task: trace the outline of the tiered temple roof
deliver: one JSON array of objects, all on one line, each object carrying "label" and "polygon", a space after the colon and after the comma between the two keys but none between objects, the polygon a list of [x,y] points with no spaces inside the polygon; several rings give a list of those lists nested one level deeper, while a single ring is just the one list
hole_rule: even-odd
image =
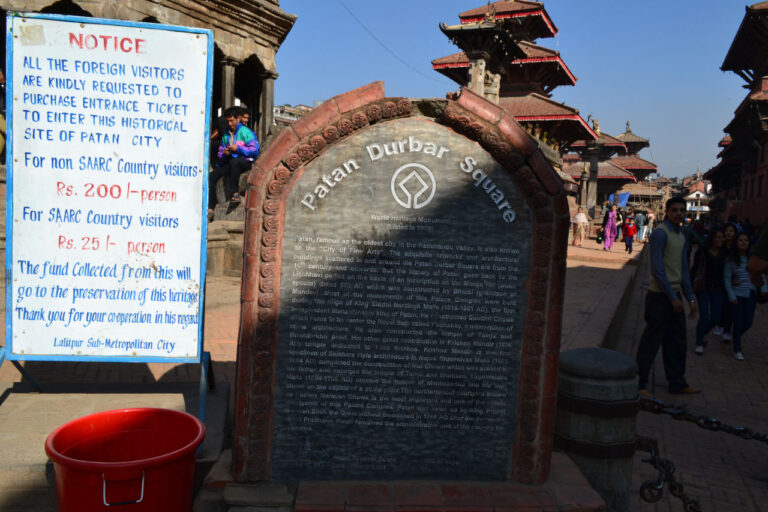
[{"label": "tiered temple roof", "polygon": [[[541,2],[518,0],[500,0],[459,14],[460,24],[449,26],[441,24],[441,29],[463,52],[432,60],[433,68],[461,85],[476,84],[483,88],[482,80],[477,77],[478,69],[486,74],[484,94],[507,110],[534,136],[559,152],[563,152],[579,139],[595,140],[598,136],[581,117],[578,110],[550,99],[551,92],[558,86],[575,84],[577,79],[563,61],[558,52],[535,44],[535,39],[554,37],[558,31]],[[474,63],[481,59],[480,68]]]},{"label": "tiered temple roof", "polygon": [[746,7],[746,14],[742,22],[720,69],[724,71],[731,71],[739,75],[751,86],[756,79],[768,74],[768,29],[765,22],[765,17],[768,12],[768,2],[762,2]]},{"label": "tiered temple roof", "polygon": [[563,171],[568,173],[572,176],[581,175],[584,171],[585,165],[589,166],[593,158],[597,157],[597,170],[598,190],[604,199],[631,184],[635,183],[651,173],[657,170],[655,165],[630,152],[629,147],[635,148],[637,144],[647,144],[646,140],[632,135],[629,129],[624,134],[614,137],[604,132],[599,133],[598,144],[589,140],[581,140],[574,143],[571,147],[576,153],[569,154],[562,157],[565,164]]},{"label": "tiered temple roof", "polygon": [[626,131],[615,138],[625,143],[626,149],[626,153],[622,154],[611,159],[611,162],[627,170],[632,171],[638,181],[641,181],[651,174],[657,172],[658,169],[656,165],[638,156],[639,151],[650,146],[650,141],[637,135],[632,132],[629,121],[626,122]]},{"label": "tiered temple roof", "polygon": [[[601,132],[598,138],[607,151],[611,151],[611,154],[622,153],[627,153],[627,146],[619,139],[604,132]],[[589,144],[590,140],[579,140],[572,145],[572,149],[580,149],[585,147]]]},{"label": "tiered temple roof", "polygon": [[527,126],[530,132],[537,138],[541,138],[546,131],[547,137],[554,137],[562,147],[569,147],[577,141],[583,139],[585,133],[594,134],[592,130],[579,114],[578,110],[562,103],[557,102],[546,96],[536,93],[530,93],[523,96],[502,96],[499,101],[500,105],[514,116],[518,122]]},{"label": "tiered temple roof", "polygon": [[635,154],[628,154],[616,156],[610,159],[610,162],[634,173],[639,180],[643,179],[649,174],[657,172],[657,166],[651,162],[647,161]]},{"label": "tiered temple roof", "polygon": [[[631,172],[608,161],[603,161],[598,163],[598,179],[602,180],[606,179],[619,180],[626,182],[635,182],[635,177]],[[563,156],[563,172],[574,178],[580,179],[584,170],[584,162],[579,155],[571,154]]]},{"label": "tiered temple roof", "polygon": [[[658,171],[657,165],[638,156],[639,151],[650,146],[649,141],[632,133],[629,121],[627,121],[625,132],[615,137],[601,132],[600,139],[602,143],[601,159],[605,159],[610,163],[627,171],[639,182],[649,175]],[[582,153],[591,145],[590,141],[581,140],[576,142],[571,146],[573,150]]]},{"label": "tiered temple roof", "polygon": [[514,35],[510,29],[513,24],[489,19],[484,20],[473,23],[447,26],[441,23],[440,28],[443,33],[467,55],[472,58],[483,58],[489,67],[502,68],[511,60],[526,55],[517,45]]},{"label": "tiered temple roof", "polygon": [[[516,44],[525,53],[524,57],[512,59],[504,65],[505,79],[501,84],[501,95],[509,95],[521,90],[524,94],[532,89],[548,96],[554,88],[565,85],[572,86],[576,84],[577,79],[564,62],[557,51],[545,48],[526,41],[521,41]],[[434,69],[457,83],[468,83],[469,77],[470,59],[464,51],[431,61]]]},{"label": "tiered temple roof", "polygon": [[[576,84],[577,79],[562,59],[559,52],[536,44],[536,39],[554,37],[558,31],[541,2],[519,0],[500,0],[459,14],[460,24],[449,26],[441,24],[441,30],[463,51],[431,61],[434,69],[462,86],[467,86],[503,107],[537,140],[551,162],[562,165],[563,174],[581,181],[585,162],[597,155],[597,179],[603,183],[599,190],[608,193],[657,171],[656,165],[637,156],[637,152],[649,145],[649,141],[632,133],[628,122],[626,132],[617,137],[613,137],[589,126],[576,109],[552,99],[551,95],[556,87]],[[578,154],[562,154],[572,150]]]},{"label": "tiered temple roof", "polygon": [[626,126],[626,131],[615,138],[621,141],[626,145],[628,154],[636,154],[641,150],[650,146],[649,140],[635,135],[631,130],[630,122],[628,120]]},{"label": "tiered temple roof", "polygon": [[543,3],[523,0],[500,0],[483,6],[460,13],[459,17],[462,24],[478,22],[488,18],[490,12],[497,20],[514,20],[518,27],[515,32],[519,39],[532,40],[539,38],[554,37],[558,30],[544,8]]}]

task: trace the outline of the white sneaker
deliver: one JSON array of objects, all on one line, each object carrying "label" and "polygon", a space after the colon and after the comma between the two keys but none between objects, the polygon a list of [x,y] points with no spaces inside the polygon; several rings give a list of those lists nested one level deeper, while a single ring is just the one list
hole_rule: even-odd
[{"label": "white sneaker", "polygon": [[731,340],[731,336],[729,333],[725,332],[722,335],[722,339],[725,341],[729,341]]},{"label": "white sneaker", "polygon": [[704,347],[700,345],[699,345],[695,347],[695,353],[698,355],[703,355],[704,351]]},{"label": "white sneaker", "polygon": [[744,361],[745,360],[744,356],[742,352],[736,352],[734,355],[735,358],[740,361]]},{"label": "white sneaker", "polygon": [[722,336],[723,334],[723,328],[719,326],[716,326],[713,331],[713,334],[717,336]]}]

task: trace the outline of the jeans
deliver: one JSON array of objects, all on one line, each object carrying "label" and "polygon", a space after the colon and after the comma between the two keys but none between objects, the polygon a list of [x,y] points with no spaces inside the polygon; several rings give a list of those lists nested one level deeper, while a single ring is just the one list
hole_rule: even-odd
[{"label": "jeans", "polygon": [[742,351],[741,346],[741,336],[750,329],[752,325],[756,306],[756,293],[752,290],[749,297],[737,297],[737,304],[731,304],[732,308],[733,324],[733,349],[734,353]]},{"label": "jeans", "polygon": [[639,383],[639,389],[646,389],[651,368],[660,347],[662,351],[664,368],[670,392],[678,392],[688,385],[685,379],[686,353],[686,323],[684,310],[678,313],[673,312],[672,305],[666,294],[648,291],[646,296],[644,317],[646,322],[646,326],[642,334],[638,348],[636,359],[638,365]]},{"label": "jeans", "polygon": [[634,237],[630,236],[624,238],[625,243],[628,254],[632,254],[633,248],[633,238]]},{"label": "jeans", "polygon": [[721,291],[713,291],[711,292],[701,292],[696,295],[699,309],[699,318],[696,330],[696,346],[704,346],[703,339],[706,335],[720,320],[726,295]]},{"label": "jeans", "polygon": [[636,236],[636,240],[641,241],[644,239],[645,230],[645,226],[638,225],[637,227],[638,231]]}]

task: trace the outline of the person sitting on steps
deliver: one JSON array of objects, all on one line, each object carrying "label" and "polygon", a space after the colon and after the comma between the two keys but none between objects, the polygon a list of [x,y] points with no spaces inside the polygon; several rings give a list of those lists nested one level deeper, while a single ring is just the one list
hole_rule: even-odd
[{"label": "person sitting on steps", "polygon": [[217,155],[219,160],[215,168],[209,175],[209,192],[208,219],[212,220],[215,206],[217,201],[215,186],[220,177],[224,179],[224,186],[226,197],[230,198],[230,203],[236,206],[240,201],[238,186],[240,174],[249,170],[254,160],[259,155],[259,145],[258,140],[254,133],[240,122],[242,113],[240,107],[230,107],[224,113],[227,125],[227,132],[223,134]]},{"label": "person sitting on steps", "polygon": [[250,118],[250,114],[247,108],[243,105],[242,104],[239,108],[240,113],[239,116],[239,120],[242,125],[249,128]]}]

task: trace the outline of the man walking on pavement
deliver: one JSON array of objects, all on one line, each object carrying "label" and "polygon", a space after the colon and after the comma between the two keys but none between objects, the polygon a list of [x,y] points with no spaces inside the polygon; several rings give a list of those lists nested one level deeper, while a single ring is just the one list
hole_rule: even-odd
[{"label": "man walking on pavement", "polygon": [[650,370],[660,347],[662,348],[663,361],[669,392],[673,394],[700,393],[685,381],[686,352],[686,321],[681,295],[685,296],[690,305],[690,315],[693,319],[697,314],[697,308],[691,283],[687,261],[687,242],[681,231],[681,226],[686,210],[685,200],[678,196],[667,200],[665,220],[653,232],[650,239],[651,274],[649,287],[645,301],[645,316],[646,326],[641,337],[636,356],[639,374],[639,393],[641,397],[648,398],[653,396],[647,389]]}]

